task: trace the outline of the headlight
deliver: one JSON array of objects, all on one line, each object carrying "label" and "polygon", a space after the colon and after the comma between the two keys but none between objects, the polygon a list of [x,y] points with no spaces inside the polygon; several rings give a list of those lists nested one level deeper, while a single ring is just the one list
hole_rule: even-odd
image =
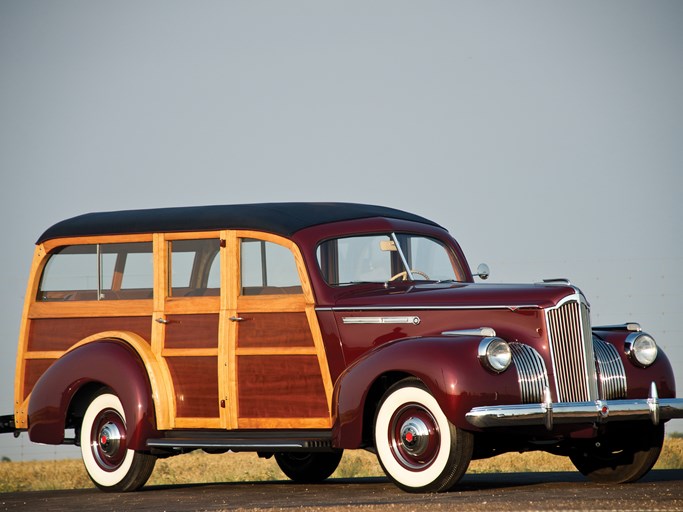
[{"label": "headlight", "polygon": [[657,357],[658,353],[658,349],[655,341],[650,335],[643,333],[633,333],[628,335],[625,341],[625,352],[631,361],[637,366],[645,368],[653,364]]},{"label": "headlight", "polygon": [[503,339],[496,337],[487,337],[481,340],[478,350],[478,357],[480,362],[486,369],[495,373],[500,373],[506,370],[510,365],[512,358],[511,350],[509,344]]}]

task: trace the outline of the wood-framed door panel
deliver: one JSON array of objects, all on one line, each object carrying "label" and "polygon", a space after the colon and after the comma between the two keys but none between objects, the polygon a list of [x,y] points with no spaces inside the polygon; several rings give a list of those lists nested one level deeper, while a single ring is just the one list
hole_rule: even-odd
[{"label": "wood-framed door panel", "polygon": [[[221,312],[222,296],[225,292],[221,275],[221,294],[217,296],[171,296],[170,276],[172,271],[171,245],[174,241],[215,240],[221,246],[221,232],[203,233],[158,234],[156,257],[158,298],[155,298],[155,332],[156,346],[169,372],[173,385],[170,391],[172,402],[171,424],[173,428],[220,428],[225,426],[220,404],[221,385],[220,378],[221,370],[220,343],[222,316]],[[216,257],[222,262],[222,247]]]},{"label": "wood-framed door panel", "polygon": [[279,236],[249,231],[236,231],[229,243],[229,252],[233,268],[241,269],[241,239],[248,239],[274,243],[289,249],[294,260],[301,285],[299,293],[278,295],[243,295],[238,271],[228,287],[232,295],[229,300],[228,315],[230,326],[226,329],[230,332],[226,382],[229,387],[228,395],[232,396],[229,427],[234,428],[330,428],[332,424],[330,410],[332,387],[319,328],[313,308],[314,299],[300,252],[293,242]]}]

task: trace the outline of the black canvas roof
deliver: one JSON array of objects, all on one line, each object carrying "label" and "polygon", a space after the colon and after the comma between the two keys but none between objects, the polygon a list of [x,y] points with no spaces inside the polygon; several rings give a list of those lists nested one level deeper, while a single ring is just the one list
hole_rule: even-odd
[{"label": "black canvas roof", "polygon": [[47,229],[36,242],[40,243],[53,238],[65,237],[156,232],[203,231],[223,229],[254,229],[289,236],[302,229],[312,226],[331,222],[376,217],[386,217],[423,223],[438,226],[438,224],[419,216],[396,209],[370,205],[350,203],[300,203],[272,203],[181,207],[90,213],[71,218],[60,222]]}]

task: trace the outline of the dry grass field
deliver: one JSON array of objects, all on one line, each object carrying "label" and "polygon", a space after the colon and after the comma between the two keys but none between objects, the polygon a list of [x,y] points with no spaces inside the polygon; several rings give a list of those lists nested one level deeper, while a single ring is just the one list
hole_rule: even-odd
[{"label": "dry grass field", "polygon": [[[281,480],[286,478],[280,471],[273,459],[260,459],[253,453],[210,455],[200,451],[158,461],[154,471],[147,485],[154,485],[246,481]],[[0,462],[0,492],[89,488],[94,487],[87,475],[80,460],[58,460],[60,461]],[[497,472],[575,471],[569,459],[540,452],[512,453],[472,462],[469,469],[470,473]],[[339,468],[331,478],[382,476],[382,471],[374,455],[366,451],[346,451]],[[655,469],[683,469],[683,439],[667,437],[664,448]]]}]

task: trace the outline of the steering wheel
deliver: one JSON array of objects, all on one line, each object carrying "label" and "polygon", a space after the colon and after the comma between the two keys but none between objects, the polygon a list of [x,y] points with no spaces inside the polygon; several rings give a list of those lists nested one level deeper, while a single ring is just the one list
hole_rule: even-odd
[{"label": "steering wheel", "polygon": [[[408,272],[406,271],[402,271],[392,276],[389,280],[389,282],[394,281],[400,278],[400,279],[404,281],[407,280],[408,276]],[[417,274],[421,276],[426,280],[430,280],[429,276],[424,272],[419,270],[412,269],[410,270],[411,274]]]}]

